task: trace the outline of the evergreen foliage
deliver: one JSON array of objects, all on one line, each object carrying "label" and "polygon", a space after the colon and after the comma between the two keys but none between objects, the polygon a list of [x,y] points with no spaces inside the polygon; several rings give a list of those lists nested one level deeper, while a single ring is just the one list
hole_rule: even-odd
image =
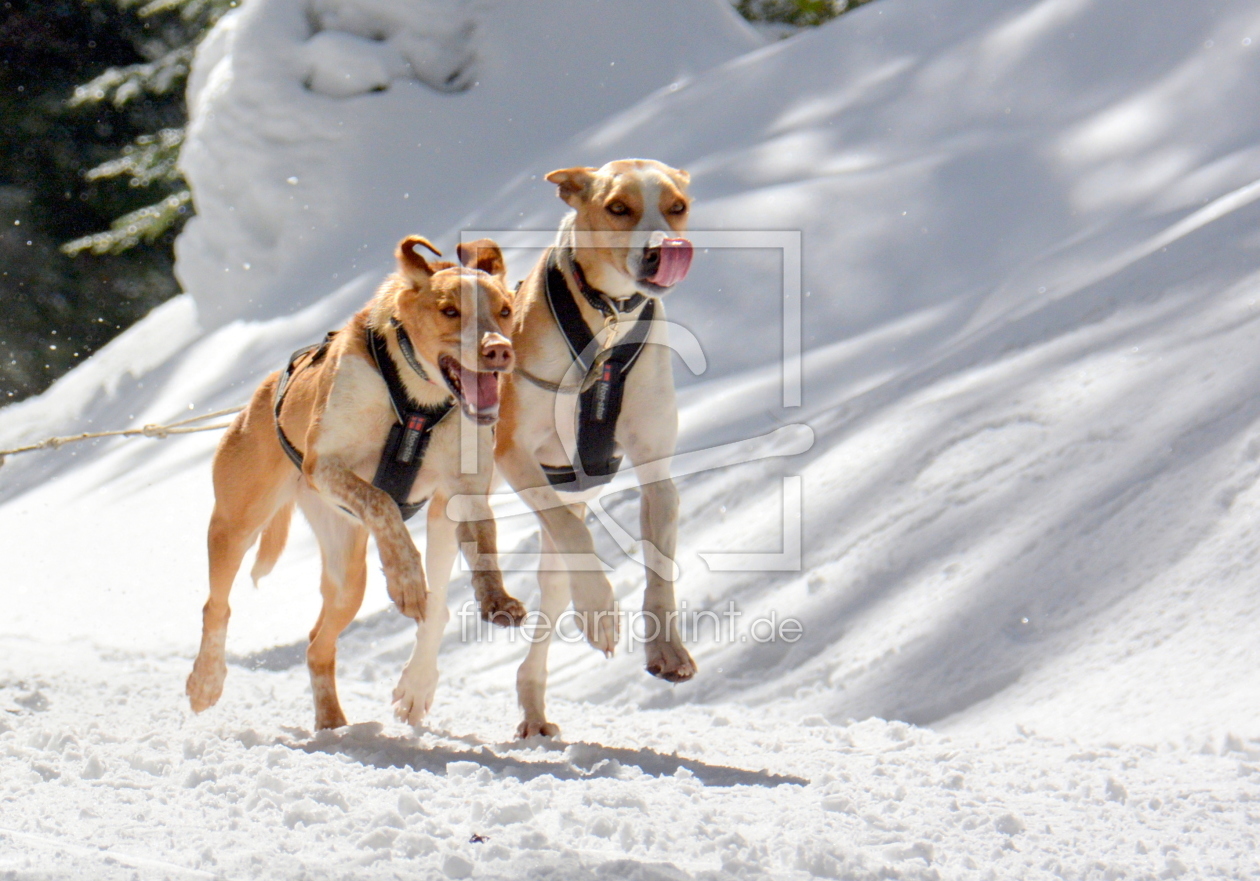
[{"label": "evergreen foliage", "polygon": [[191,213],[190,194],[176,167],[186,119],[183,92],[196,44],[214,21],[234,5],[233,0],[1,0],[0,5],[0,405],[36,393],[176,292],[171,244],[180,223]]},{"label": "evergreen foliage", "polygon": [[[141,63],[111,67],[88,82],[75,88],[70,107],[110,105],[118,109],[145,97],[162,98],[174,97],[182,103],[182,94],[191,66],[196,45],[221,16],[238,4],[240,0],[87,0],[87,2],[113,2],[120,10],[133,11],[140,20],[161,22],[160,37],[150,45],[151,58]],[[107,231],[101,231],[66,242],[62,250],[71,255],[86,251],[96,254],[118,254],[143,242],[152,242],[167,232],[176,232],[191,210],[191,194],[176,165],[185,129],[180,125],[140,135],[116,157],[86,172],[89,180],[125,178],[132,187],[144,188],[161,195],[160,199],[115,219]]]},{"label": "evergreen foliage", "polygon": [[34,394],[179,289],[172,275],[171,234],[160,234],[119,256],[102,257],[87,253],[71,260],[58,245],[108,227],[112,221],[170,197],[174,191],[144,185],[140,174],[134,187],[130,168],[117,178],[90,174],[91,170],[125,157],[125,148],[150,134],[182,126],[185,117],[181,90],[173,85],[166,95],[140,94],[117,106],[112,101],[69,105],[76,86],[93,80],[107,69],[147,64],[169,51],[174,39],[162,24],[111,3],[74,0],[3,0],[0,4],[0,404]]},{"label": "evergreen foliage", "polygon": [[799,28],[821,25],[848,11],[866,3],[871,0],[736,0],[735,5],[738,12],[751,22],[778,24]]}]

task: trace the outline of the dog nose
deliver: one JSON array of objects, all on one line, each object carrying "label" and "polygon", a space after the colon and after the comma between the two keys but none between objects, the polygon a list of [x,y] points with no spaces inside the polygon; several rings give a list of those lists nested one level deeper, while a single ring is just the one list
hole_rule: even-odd
[{"label": "dog nose", "polygon": [[488,334],[483,338],[481,353],[483,361],[490,370],[503,372],[510,369],[514,360],[514,353],[511,343],[504,337],[498,334]]},{"label": "dog nose", "polygon": [[661,259],[661,245],[657,243],[658,244],[646,246],[643,253],[640,272],[643,277],[649,277],[654,276],[660,265]]}]

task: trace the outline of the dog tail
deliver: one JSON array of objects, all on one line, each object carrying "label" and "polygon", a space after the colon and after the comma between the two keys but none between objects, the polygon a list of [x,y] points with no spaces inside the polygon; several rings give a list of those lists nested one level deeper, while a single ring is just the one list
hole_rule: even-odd
[{"label": "dog tail", "polygon": [[294,504],[290,502],[282,507],[275,513],[262,532],[254,564],[251,570],[251,576],[256,587],[261,579],[270,573],[286,545]]}]

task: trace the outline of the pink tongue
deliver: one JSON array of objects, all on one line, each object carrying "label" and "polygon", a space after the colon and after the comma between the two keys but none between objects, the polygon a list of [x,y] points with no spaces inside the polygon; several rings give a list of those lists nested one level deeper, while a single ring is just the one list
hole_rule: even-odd
[{"label": "pink tongue", "polygon": [[499,403],[499,393],[498,376],[494,373],[469,371],[460,367],[460,378],[466,400],[479,412],[491,409]]},{"label": "pink tongue", "polygon": [[663,241],[660,247],[660,262],[657,272],[647,281],[666,288],[675,285],[685,277],[689,269],[693,254],[692,244],[686,238],[670,238]]}]

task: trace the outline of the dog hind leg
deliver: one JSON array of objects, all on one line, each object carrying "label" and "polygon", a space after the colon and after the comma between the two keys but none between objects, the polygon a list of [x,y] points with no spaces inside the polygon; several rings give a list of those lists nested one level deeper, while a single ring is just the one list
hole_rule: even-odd
[{"label": "dog hind leg", "polygon": [[193,711],[199,713],[215,704],[221,696],[226,675],[226,632],[230,614],[229,595],[242,560],[258,533],[258,526],[244,518],[225,512],[222,504],[216,503],[208,534],[210,585],[209,597],[203,609],[203,631],[198,655],[186,683],[186,691]]},{"label": "dog hind leg", "polygon": [[641,528],[644,539],[645,562],[650,562],[648,554],[659,555],[655,565],[646,565],[647,586],[644,597],[645,621],[654,625],[653,635],[646,646],[646,672],[670,682],[681,682],[691,679],[697,671],[696,663],[683,644],[678,624],[678,617],[673,579],[662,576],[661,570],[672,570],[676,547],[678,511],[678,494],[672,480],[665,478],[656,482],[641,482]]},{"label": "dog hind leg", "polygon": [[216,703],[221,696],[226,675],[226,631],[230,614],[229,595],[245,554],[268,523],[276,520],[291,504],[297,485],[297,474],[286,461],[270,423],[271,379],[258,388],[247,410],[238,416],[226,431],[216,451],[212,468],[215,502],[208,532],[210,594],[203,609],[203,629],[200,650],[185,686],[193,711],[199,713]]}]

